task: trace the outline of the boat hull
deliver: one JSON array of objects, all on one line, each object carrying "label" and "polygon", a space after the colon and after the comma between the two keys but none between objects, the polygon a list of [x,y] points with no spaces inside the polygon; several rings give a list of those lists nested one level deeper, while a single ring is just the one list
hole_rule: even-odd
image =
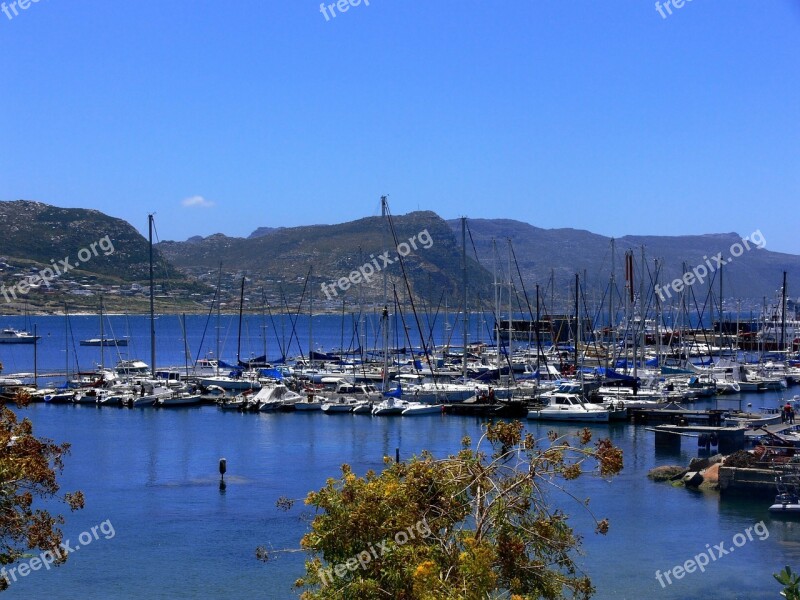
[{"label": "boat hull", "polygon": [[533,420],[567,421],[568,422],[585,422],[608,423],[610,419],[609,411],[594,411],[580,412],[545,410],[532,410],[527,413],[527,418]]},{"label": "boat hull", "polygon": [[402,411],[402,416],[418,416],[434,414],[441,414],[443,409],[443,405],[438,405],[434,404],[432,405],[410,406]]}]

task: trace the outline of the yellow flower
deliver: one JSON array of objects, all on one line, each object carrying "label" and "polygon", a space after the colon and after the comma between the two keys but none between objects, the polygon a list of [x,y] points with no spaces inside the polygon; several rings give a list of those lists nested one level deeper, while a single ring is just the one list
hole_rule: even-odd
[{"label": "yellow flower", "polygon": [[417,566],[414,574],[415,578],[426,578],[431,575],[437,565],[433,561],[427,560]]}]

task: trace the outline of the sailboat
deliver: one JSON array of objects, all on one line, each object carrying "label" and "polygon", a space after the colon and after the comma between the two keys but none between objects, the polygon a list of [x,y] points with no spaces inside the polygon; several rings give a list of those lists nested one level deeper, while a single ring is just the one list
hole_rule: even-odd
[{"label": "sailboat", "polygon": [[[100,333],[99,337],[82,340],[78,343],[82,346],[97,347],[127,347],[129,341],[125,338],[106,337],[104,334],[103,307],[103,300],[102,295],[99,300],[99,313]],[[101,360],[103,353],[101,350]]]}]

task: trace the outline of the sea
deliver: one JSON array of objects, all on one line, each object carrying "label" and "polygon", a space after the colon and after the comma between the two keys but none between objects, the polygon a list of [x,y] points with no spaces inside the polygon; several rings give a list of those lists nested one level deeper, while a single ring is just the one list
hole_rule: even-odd
[{"label": "sea", "polygon": [[[357,474],[383,469],[385,456],[407,458],[426,449],[441,457],[457,451],[465,434],[477,441],[487,420],[473,416],[431,415],[411,419],[343,414],[304,413],[244,414],[220,411],[214,406],[167,410],[36,404],[19,412],[32,422],[35,434],[72,445],[59,480],[63,491],[80,490],[86,495],[85,509],[70,513],[57,503],[47,507],[65,514],[64,536],[74,551],[63,566],[25,571],[3,595],[7,599],[220,598],[297,599],[294,581],[303,575],[306,554],[296,551],[314,513],[301,501],[310,491],[319,489],[347,462]],[[566,511],[582,542],[577,564],[596,586],[595,598],[628,599],[778,598],[781,587],[772,577],[786,565],[800,568],[800,520],[771,517],[768,500],[753,498],[721,499],[717,493],[693,491],[650,481],[646,473],[655,466],[687,463],[701,452],[689,437],[678,450],[655,448],[653,433],[640,426],[621,423],[590,426],[596,438],[608,437],[624,451],[624,470],[611,480],[589,474],[569,483],[568,493],[551,491],[551,504]],[[236,357],[297,355],[311,344],[318,350],[380,346],[378,316],[315,315],[310,329],[308,316],[246,315],[239,334],[238,317],[160,315],[156,320],[157,366],[181,366],[199,356],[216,355],[219,330],[219,356],[234,363]],[[100,336],[97,315],[3,317],[0,326],[33,329],[42,337],[36,351],[36,373],[57,372],[62,382],[64,372],[110,365],[122,358],[140,358],[149,363],[149,319],[143,316],[109,315],[104,334],[130,338],[124,353],[79,345],[79,340]],[[797,392],[791,388],[782,392],[725,396],[695,403],[698,408],[776,407]],[[0,346],[3,375],[34,372],[33,346]],[[460,344],[455,315],[447,319],[425,318],[427,336]],[[714,557],[704,569],[665,579],[663,574],[708,551]],[[525,423],[535,436],[576,431],[575,425]],[[594,519],[609,518],[610,528],[606,535],[595,534]],[[226,489],[219,489],[219,459],[227,460]],[[275,506],[280,497],[298,500],[288,512]],[[271,559],[264,563],[255,557],[257,547],[267,548]],[[490,337],[478,323],[470,339]],[[418,344],[419,336],[408,333],[407,344]]]}]

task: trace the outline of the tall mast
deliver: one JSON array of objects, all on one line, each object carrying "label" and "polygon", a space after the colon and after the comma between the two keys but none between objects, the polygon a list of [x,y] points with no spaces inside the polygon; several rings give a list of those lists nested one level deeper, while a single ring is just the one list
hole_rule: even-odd
[{"label": "tall mast", "polygon": [[720,265],[719,272],[720,291],[719,304],[719,344],[720,354],[723,346],[723,324],[724,320],[723,303],[723,265]]},{"label": "tall mast", "polygon": [[461,217],[462,233],[462,246],[463,290],[463,301],[462,305],[464,310],[462,343],[463,347],[462,362],[462,377],[466,382],[467,366],[467,353],[469,325],[468,295],[467,274],[466,247],[466,217]]},{"label": "tall mast", "polygon": [[100,295],[99,311],[100,321],[100,347],[101,359],[100,366],[102,372],[104,369],[104,347],[105,343],[104,336],[103,311],[103,302],[102,295]]},{"label": "tall mast", "polygon": [[783,271],[782,300],[782,317],[781,330],[780,349],[785,350],[786,324],[787,296],[787,272]]},{"label": "tall mast", "polygon": [[507,238],[508,250],[508,304],[509,308],[508,323],[508,338],[507,361],[509,368],[508,378],[509,386],[511,379],[513,370],[512,365],[513,329],[512,324],[513,311],[512,296],[512,288],[513,284],[512,277],[512,267],[511,263],[512,259],[511,250],[511,239]]},{"label": "tall mast", "polygon": [[154,282],[153,259],[153,214],[148,214],[149,266],[150,304],[150,335],[151,357],[151,372],[155,376],[156,368],[156,355],[155,332],[154,303]]},{"label": "tall mast", "polygon": [[497,255],[496,240],[492,239],[493,253],[493,273],[495,296],[495,319],[496,341],[497,361],[498,379],[500,375],[500,331],[501,327],[499,309],[500,300],[499,295],[499,288],[497,282]]},{"label": "tall mast", "polygon": [[312,354],[313,352],[313,277],[312,279],[313,265],[309,271],[309,361],[312,366],[313,364]]},{"label": "tall mast", "polygon": [[241,360],[241,334],[242,326],[243,306],[244,296],[245,276],[243,273],[241,284],[240,294],[239,313],[238,329],[237,352],[237,364],[239,364]]},{"label": "tall mast", "polygon": [[[389,341],[389,324],[388,301],[388,282],[386,269],[383,269],[383,309],[382,313],[383,353],[382,386],[382,392],[386,392],[388,385],[388,381],[389,375],[388,371],[389,359],[388,355]],[[388,197],[384,194],[381,198],[381,211],[384,224],[384,241],[387,237],[388,221]],[[412,361],[413,359],[413,348],[412,350]]]},{"label": "tall mast", "polygon": [[641,268],[639,301],[640,309],[640,331],[641,339],[640,343],[641,349],[641,360],[642,368],[645,368],[646,356],[646,313],[647,311],[645,303],[644,285],[646,268],[645,257],[645,246],[641,245]]},{"label": "tall mast", "polygon": [[220,331],[221,293],[221,285],[222,263],[220,262],[218,274],[217,295],[217,307],[216,330],[216,347],[215,349],[216,353],[215,357],[216,371],[215,375],[219,376],[220,346]]},{"label": "tall mast", "polygon": [[65,379],[68,385],[69,381],[69,334],[68,313],[68,309],[66,301],[64,305],[65,319]]},{"label": "tall mast", "polygon": [[539,372],[540,364],[541,347],[540,342],[540,308],[539,289],[539,285],[537,282],[536,287],[536,317],[535,326],[536,343],[537,353],[536,364],[537,372],[539,375],[539,381],[541,378],[541,373]]},{"label": "tall mast", "polygon": [[580,342],[580,328],[581,330],[579,319],[580,319],[579,308],[579,274],[575,273],[575,314],[576,326],[574,334],[575,349],[574,354],[574,360],[576,372],[579,367],[579,359],[578,355],[579,351],[578,349]]},{"label": "tall mast", "polygon": [[[657,294],[654,294],[654,301],[656,305],[655,334],[656,366],[656,368],[660,368],[660,361],[661,339],[659,327],[661,315],[661,308],[660,299]],[[655,289],[658,289],[659,277],[659,262],[656,258],[654,263],[655,277]]]},{"label": "tall mast", "polygon": [[[609,332],[611,336],[611,353],[613,359],[616,349],[616,333],[614,313],[615,274],[615,241],[612,236],[610,243],[611,243],[611,275],[610,282],[609,305]],[[608,349],[606,352],[606,369],[610,368],[609,365]]]}]

